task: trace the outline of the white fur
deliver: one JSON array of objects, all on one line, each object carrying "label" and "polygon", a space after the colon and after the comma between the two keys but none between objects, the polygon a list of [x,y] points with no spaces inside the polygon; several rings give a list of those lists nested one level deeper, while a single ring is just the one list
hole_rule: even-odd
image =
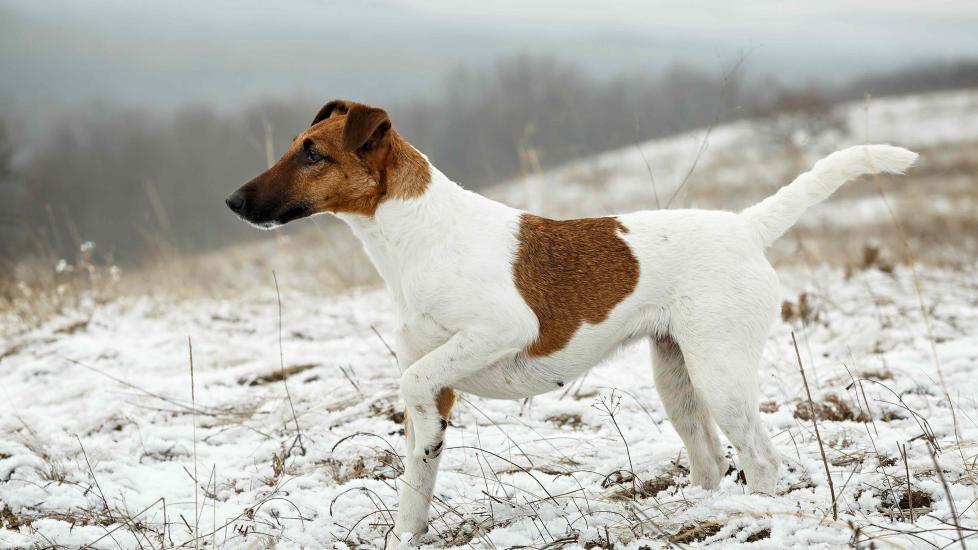
[{"label": "white fur", "polygon": [[[412,544],[424,538],[443,437],[434,399],[443,386],[485,397],[519,399],[553,390],[584,373],[622,344],[642,337],[653,343],[655,384],[671,421],[684,442],[690,458],[692,481],[709,489],[717,486],[727,467],[714,422],[736,447],[751,491],[774,494],[780,461],[758,416],[757,368],[764,340],[780,304],[778,278],[765,257],[764,248],[796,222],[806,208],[826,198],[847,180],[864,173],[899,172],[913,164],[915,153],[886,145],[849,148],[828,156],[775,195],[740,213],[696,210],[645,211],[617,216],[628,231],[620,234],[641,265],[636,290],[614,308],[602,324],[581,326],[566,347],[547,357],[530,358],[524,350],[538,337],[538,319],[520,295],[512,277],[521,212],[459,187],[433,167],[430,187],[417,199],[383,201],[372,218],[341,214],[357,235],[388,286],[396,306],[397,328],[396,350],[402,372],[401,390],[408,412],[406,472],[400,481],[398,518],[389,545],[413,533]],[[680,346],[680,354],[663,339],[668,336]]]},{"label": "white fur", "polygon": [[799,176],[790,184],[780,189],[776,194],[740,213],[754,227],[765,246],[769,245],[795,224],[807,208],[826,199],[847,181],[864,174],[901,173],[913,165],[918,155],[910,150],[888,145],[853,146],[833,153],[817,162],[811,170]]}]

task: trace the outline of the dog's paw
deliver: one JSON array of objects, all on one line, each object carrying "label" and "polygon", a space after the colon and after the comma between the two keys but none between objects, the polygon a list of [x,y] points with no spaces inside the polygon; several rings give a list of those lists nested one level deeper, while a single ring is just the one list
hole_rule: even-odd
[{"label": "dog's paw", "polygon": [[439,538],[436,534],[430,532],[414,533],[406,532],[399,534],[392,532],[388,538],[385,546],[385,550],[412,550],[419,547],[432,544],[438,542]]},{"label": "dog's paw", "polygon": [[413,538],[412,534],[407,532],[399,534],[391,531],[386,541],[385,550],[406,550],[411,548],[411,542]]}]

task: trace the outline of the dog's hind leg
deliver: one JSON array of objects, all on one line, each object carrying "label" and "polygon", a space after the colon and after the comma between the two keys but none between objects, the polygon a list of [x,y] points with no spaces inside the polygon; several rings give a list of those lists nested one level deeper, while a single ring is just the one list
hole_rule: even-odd
[{"label": "dog's hind leg", "polygon": [[759,416],[758,380],[757,371],[765,337],[769,326],[776,313],[776,301],[763,294],[759,297],[755,294],[752,300],[739,303],[727,296],[725,311],[711,310],[709,304],[675,312],[671,331],[683,353],[690,381],[724,434],[736,448],[750,491],[775,495],[781,460]]},{"label": "dog's hind leg", "polygon": [[669,337],[662,339],[652,339],[651,344],[655,385],[670,421],[685,445],[689,457],[691,482],[706,489],[715,489],[729,466],[710,414],[705,403],[697,394],[690,382],[681,350],[673,340]]}]

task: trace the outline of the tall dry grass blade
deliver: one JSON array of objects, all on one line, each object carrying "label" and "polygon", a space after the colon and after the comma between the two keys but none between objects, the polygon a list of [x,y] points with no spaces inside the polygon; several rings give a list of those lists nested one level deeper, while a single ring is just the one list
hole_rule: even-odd
[{"label": "tall dry grass blade", "polygon": [[188,335],[188,348],[191,390],[192,416],[192,427],[193,474],[195,511],[194,515],[193,538],[194,546],[195,550],[199,550],[200,546],[199,539],[199,495],[197,463],[197,430],[196,415],[195,384],[194,367],[191,338]]},{"label": "tall dry grass blade", "polygon": [[[948,389],[938,353],[930,319],[923,296],[922,284],[917,270],[915,258],[907,236],[888,200],[881,185],[879,175],[874,173],[873,178],[878,193],[884,204],[902,247],[909,267],[910,267],[919,308],[924,322],[926,334],[935,369],[943,391],[947,400],[954,430],[956,446],[966,473],[973,487],[978,484],[967,464],[967,460],[963,451],[963,438],[954,404]],[[867,92],[864,104],[865,133],[864,138],[868,145],[869,135],[869,119],[868,115],[871,96]]]},{"label": "tall dry grass blade", "polygon": [[[75,433],[75,437],[78,442],[90,474],[93,480],[99,495],[102,500],[104,509],[110,521],[116,521],[115,515],[110,507],[92,466],[86,451],[78,435]],[[136,526],[131,517],[127,518],[127,514],[121,512],[119,525],[114,529],[107,531],[103,538],[108,535],[118,546],[119,544],[111,534],[120,527],[124,526],[128,528],[139,546],[142,550],[143,546],[139,539],[139,535],[146,537]],[[90,543],[87,547],[95,543]]]},{"label": "tall dry grass blade", "polygon": [[110,519],[114,519],[104,493],[96,476],[95,475],[94,470],[89,459],[86,451],[78,435],[75,433],[75,437],[78,442],[87,466],[92,477],[96,488],[103,503],[104,510],[108,513]]},{"label": "tall dry grass blade", "polygon": [[794,332],[792,330],[791,334],[794,347],[799,368],[803,381],[810,409],[810,414],[826,474],[832,501],[833,520],[838,520],[838,509],[833,480],[830,471],[826,455],[824,450],[824,446],[817,423],[817,415],[810,391],[809,386],[803,367],[798,346]]},{"label": "tall dry grass blade", "polygon": [[[114,542],[116,540],[110,535],[127,524],[120,523],[104,534],[81,547],[82,550],[93,548],[95,544],[108,537],[112,538]],[[133,519],[140,516],[158,503],[163,502],[164,518],[164,533],[167,526],[165,501],[165,497],[160,497],[135,514],[129,519]],[[49,548],[54,548],[57,546],[51,543]],[[164,547],[161,541],[161,549]]]},{"label": "tall dry grass blade", "polygon": [[99,369],[65,356],[60,357],[74,365],[84,368],[101,375],[124,386],[149,396],[160,400],[195,414],[199,412],[208,416],[216,416],[217,413],[210,411],[198,411],[195,406],[189,406],[176,400],[150,391],[119,378]]},{"label": "tall dry grass blade", "polygon": [[936,453],[933,446],[928,443],[928,450],[945,493],[948,503],[949,509],[952,515],[952,520],[957,532],[962,549],[967,550],[964,534],[960,525],[955,505],[950,488],[936,457]]},{"label": "tall dry grass blade", "polygon": [[701,141],[695,157],[682,181],[667,201],[664,208],[668,210],[673,202],[687,185],[698,164],[709,145],[709,139],[713,130],[719,121],[723,102],[726,96],[729,82],[736,71],[743,65],[746,60],[747,54],[743,54],[734,65],[724,76],[721,84],[720,95],[716,112]]},{"label": "tall dry grass blade", "polygon": [[[915,523],[916,521],[913,504],[913,497],[910,473],[907,456],[906,446],[902,443],[899,447],[905,465],[905,469],[907,484],[908,505],[910,513],[911,523]],[[895,501],[899,504],[899,501]]]},{"label": "tall dry grass blade", "polygon": [[395,363],[399,365],[399,362],[396,354],[392,348],[374,325],[370,325],[370,328],[373,332],[378,338],[384,346],[388,352],[391,357],[395,360]]},{"label": "tall dry grass blade", "polygon": [[639,122],[638,114],[634,114],[635,128],[635,147],[638,151],[647,169],[649,176],[655,201],[656,209],[661,209],[661,205],[659,195],[657,189],[656,182],[651,165],[648,160],[641,146]]},{"label": "tall dry grass blade", "polygon": [[284,361],[283,340],[282,333],[283,329],[282,316],[282,305],[279,284],[274,269],[272,272],[275,285],[278,308],[278,337],[280,361],[280,367],[282,375],[282,380],[293,418],[297,434],[295,439],[289,449],[289,456],[297,445],[299,449],[300,455],[305,456],[306,450],[302,441],[302,432],[299,425],[296,412],[287,381],[287,374],[285,368]]},{"label": "tall dry grass blade", "polygon": [[216,506],[217,498],[216,487],[217,483],[216,474],[216,463],[212,467],[212,474],[213,484],[211,489],[212,501],[212,548],[217,548],[216,539],[217,526],[216,521]]},{"label": "tall dry grass blade", "polygon": [[617,397],[615,390],[613,389],[607,401],[603,397],[599,399],[600,407],[596,402],[592,407],[608,416],[622,440],[624,444],[631,476],[632,492],[632,500],[637,501],[641,482],[638,478],[632,459],[629,445],[616,419],[616,414],[620,406],[621,397]]},{"label": "tall dry grass blade", "polygon": [[[883,190],[878,173],[873,175],[874,183],[878,193],[885,207],[903,249],[907,263],[910,268],[918,301],[918,306],[924,322],[934,365],[943,389],[947,394],[947,387],[936,348],[936,344],[932,333],[930,317],[924,302],[922,287],[914,256],[904,229],[895,214]],[[864,108],[866,125],[864,139],[868,146],[868,112],[871,95],[866,93]]]}]

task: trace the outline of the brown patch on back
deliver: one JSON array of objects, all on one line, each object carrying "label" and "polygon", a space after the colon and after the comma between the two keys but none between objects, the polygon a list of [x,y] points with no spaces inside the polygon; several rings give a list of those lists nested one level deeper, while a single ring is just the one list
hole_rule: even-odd
[{"label": "brown patch on back", "polygon": [[616,218],[608,217],[559,221],[523,214],[518,235],[519,246],[513,268],[515,282],[520,294],[536,315],[539,322],[538,338],[527,350],[530,356],[546,356],[563,348],[583,323],[597,324],[605,320],[613,308],[635,290],[639,276],[639,264],[628,245],[617,233],[629,231]]}]

